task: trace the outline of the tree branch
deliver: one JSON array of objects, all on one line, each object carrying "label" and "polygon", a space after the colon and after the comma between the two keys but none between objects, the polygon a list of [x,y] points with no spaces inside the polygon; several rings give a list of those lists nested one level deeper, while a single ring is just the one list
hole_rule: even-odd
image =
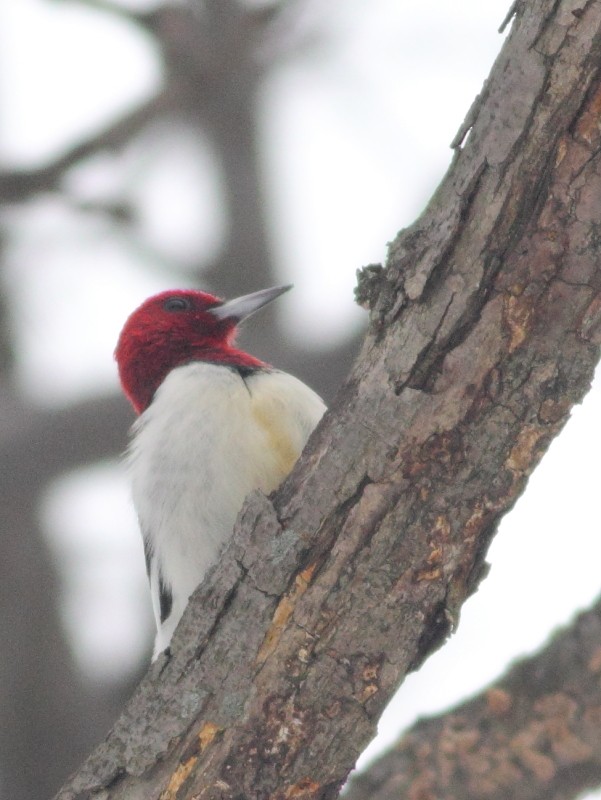
[{"label": "tree branch", "polygon": [[[97,11],[107,13],[114,16],[122,18],[128,21],[144,25],[151,14],[148,12],[139,12],[111,0],[76,0],[77,4],[91,9]],[[73,0],[54,0],[55,3],[73,2]]]},{"label": "tree branch", "polygon": [[475,698],[440,716],[419,722],[409,730],[391,750],[351,781],[344,800],[399,800],[439,798],[469,800],[568,800],[601,782],[601,600],[589,610],[580,615],[571,626],[558,633],[546,647],[533,657],[521,661],[502,678]]},{"label": "tree branch", "polygon": [[485,553],[500,517],[512,506],[541,455],[589,386],[601,341],[601,293],[596,228],[601,211],[601,145],[598,121],[601,104],[601,5],[587,2],[535,0],[522,8],[492,74],[465,144],[423,217],[392,244],[387,269],[362,282],[359,295],[371,306],[371,326],[356,366],[291,477],[271,500],[254,494],[245,504],[230,545],[194,596],[173,640],[173,656],[158,659],[107,739],[57,796],[63,800],[86,797],[102,789],[104,799],[131,798],[333,798],[375,729],[379,714],[404,676],[443,641],[482,574]]},{"label": "tree branch", "polygon": [[9,506],[16,492],[25,492],[31,502],[36,493],[45,488],[49,480],[80,465],[112,457],[123,451],[128,428],[132,421],[132,412],[122,396],[107,396],[85,400],[64,408],[36,408],[25,403],[22,398],[8,391],[0,392],[0,460],[3,466],[0,494]]},{"label": "tree branch", "polygon": [[21,203],[41,192],[49,192],[57,190],[67,171],[84,160],[105,149],[113,150],[123,146],[148,123],[157,116],[164,103],[165,97],[160,94],[103,130],[71,148],[47,165],[36,169],[8,171],[0,173],[0,202],[5,203]]}]

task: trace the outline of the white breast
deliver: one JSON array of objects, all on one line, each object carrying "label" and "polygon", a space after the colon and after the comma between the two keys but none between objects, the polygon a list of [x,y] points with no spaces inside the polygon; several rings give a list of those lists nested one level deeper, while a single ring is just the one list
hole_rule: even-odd
[{"label": "white breast", "polygon": [[[134,425],[129,457],[134,502],[143,534],[152,553],[151,584],[154,611],[159,631],[155,645],[155,656],[167,646],[190,596],[216,558],[221,547],[231,534],[236,517],[246,496],[256,488],[268,493],[274,490],[288,474],[325,409],[323,402],[313,391],[293,376],[277,371],[258,371],[243,379],[237,371],[228,367],[196,362],[173,370],[159,388],[151,404]],[[172,611],[164,624],[160,624],[158,576],[160,570],[164,584],[170,587],[173,597]]]}]

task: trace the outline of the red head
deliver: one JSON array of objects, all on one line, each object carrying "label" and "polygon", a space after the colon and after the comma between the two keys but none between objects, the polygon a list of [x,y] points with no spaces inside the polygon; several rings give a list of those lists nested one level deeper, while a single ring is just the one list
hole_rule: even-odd
[{"label": "red head", "polygon": [[263,362],[244,352],[233,347],[237,326],[240,321],[292,287],[284,286],[264,290],[226,302],[210,294],[191,290],[177,290],[163,292],[148,299],[129,316],[121,332],[115,352],[122,388],[136,411],[140,413],[148,407],[158,387],[173,368],[194,361],[205,361],[233,366],[248,367],[263,366]]}]

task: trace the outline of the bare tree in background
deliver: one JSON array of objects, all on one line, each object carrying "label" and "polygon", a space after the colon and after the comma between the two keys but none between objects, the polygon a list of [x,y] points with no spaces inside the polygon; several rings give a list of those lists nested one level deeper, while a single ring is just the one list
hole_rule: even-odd
[{"label": "bare tree in background", "polygon": [[[71,800],[102,790],[105,797],[126,797],[132,791],[164,798],[259,796],[279,798],[334,798],[398,681],[440,643],[481,576],[485,552],[500,514],[511,506],[541,454],[587,386],[598,351],[599,286],[593,218],[598,208],[600,12],[596,5],[536,0],[527,9],[518,3],[515,30],[484,93],[457,142],[474,126],[467,144],[423,219],[394,245],[387,271],[366,270],[358,294],[373,316],[362,358],[300,467],[273,500],[254,497],[247,506],[234,542],[189,609],[175,642],[175,659],[160,662],[142,685],[111,735],[60,795]],[[570,797],[601,780],[596,742],[601,741],[598,708],[598,609],[593,609],[547,651],[473,704],[402,744],[403,759],[392,758],[354,785],[354,796],[459,797]],[[64,171],[103,147],[120,147],[157,115],[187,118],[209,132],[229,182],[228,209],[245,236],[247,197],[260,198],[252,106],[266,67],[254,57],[283,15],[283,6],[252,13],[234,2],[207,2],[197,16],[180,7],[135,17],[161,44],[170,87],[153,102],[44,170],[6,177],[6,199],[22,202],[41,189],[59,191]],[[26,408],[7,390],[7,424],[2,443],[9,475],[7,492],[18,499],[17,485],[25,484],[23,507],[57,472],[116,451],[127,421],[123,406],[106,399],[51,414]],[[42,797],[61,770],[23,786],[39,756],[40,719],[35,719],[3,773],[11,797]],[[76,681],[66,689],[56,676],[43,687],[50,731],[61,726],[56,709],[71,707]],[[270,262],[263,233],[240,249],[228,244],[228,263],[248,270],[248,252],[264,266]],[[56,642],[60,660],[68,661],[55,620],[44,620],[44,639]],[[277,360],[322,389],[327,385],[282,354]],[[26,511],[17,503],[18,518],[4,520],[3,536],[14,535]],[[95,714],[93,699],[83,697],[71,720]],[[13,562],[28,574],[30,553],[17,554]],[[275,535],[281,544],[276,565],[268,546]],[[40,579],[48,612],[51,576]],[[346,359],[334,353],[326,371],[343,365]],[[35,452],[40,439],[48,443],[42,464]],[[582,659],[569,657],[579,645],[586,663],[582,682]],[[228,264],[211,268],[225,281]],[[81,453],[64,444],[75,436]],[[224,647],[234,666],[223,664]],[[572,697],[576,681],[583,693]],[[252,221],[264,233],[264,220]]]},{"label": "bare tree in background", "polygon": [[[0,791],[6,800],[45,800],[107,730],[133,686],[127,685],[92,685],[80,675],[66,641],[58,611],[58,575],[40,528],[39,501],[48,484],[65,472],[121,453],[132,416],[122,397],[104,395],[54,410],[33,406],[11,377],[15,349],[10,320],[11,300],[5,283],[0,305],[0,368],[2,372],[0,431],[1,494],[0,511],[0,639]],[[81,4],[124,19],[151,36],[161,57],[164,81],[157,95],[43,166],[0,174],[0,200],[7,209],[25,208],[42,195],[53,194],[69,205],[75,202],[67,187],[70,174],[101,153],[117,160],[126,148],[157,137],[175,137],[182,128],[209,142],[218,164],[225,203],[226,235],[217,262],[197,268],[189,280],[233,296],[281,281],[268,244],[257,131],[258,92],[282,52],[281,42],[295,43],[295,4],[275,3],[256,10],[231,0],[165,7],[139,14],[103,0],[81,0]],[[274,313],[267,309],[262,325],[248,331],[249,349],[300,376],[330,398],[346,372],[356,344],[351,341],[313,358],[301,350],[291,351]],[[112,217],[115,232],[137,237],[137,208],[127,199],[85,208],[86,213]]]}]

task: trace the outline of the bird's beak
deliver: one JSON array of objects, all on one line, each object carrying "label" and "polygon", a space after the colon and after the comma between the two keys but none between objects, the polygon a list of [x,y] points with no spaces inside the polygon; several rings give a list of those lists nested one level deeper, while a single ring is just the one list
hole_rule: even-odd
[{"label": "bird's beak", "polygon": [[242,296],[226,302],[222,305],[210,309],[210,313],[219,320],[233,319],[239,322],[249,316],[281,295],[292,288],[292,285],[284,285],[286,286],[273,287]]}]

